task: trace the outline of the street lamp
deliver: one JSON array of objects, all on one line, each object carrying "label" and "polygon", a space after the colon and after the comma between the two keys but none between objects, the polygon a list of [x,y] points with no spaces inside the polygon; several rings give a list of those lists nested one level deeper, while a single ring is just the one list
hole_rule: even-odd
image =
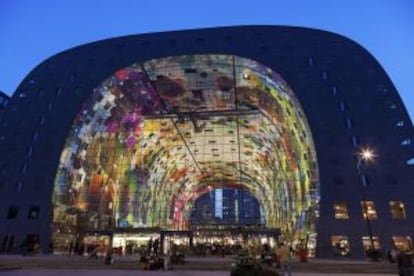
[{"label": "street lamp", "polygon": [[365,176],[363,172],[363,170],[362,166],[364,162],[368,162],[372,160],[375,156],[373,151],[369,148],[365,148],[360,151],[357,155],[357,167],[358,177],[361,187],[362,195],[363,209],[367,226],[371,248],[371,250],[375,250],[373,237],[372,232],[371,222],[368,215],[368,209],[366,199],[366,190],[367,184]]}]

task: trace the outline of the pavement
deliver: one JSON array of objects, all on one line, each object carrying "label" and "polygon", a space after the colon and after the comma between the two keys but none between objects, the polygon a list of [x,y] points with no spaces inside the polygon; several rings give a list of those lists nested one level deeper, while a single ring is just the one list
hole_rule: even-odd
[{"label": "pavement", "polygon": [[[143,270],[136,257],[115,257],[115,262],[111,265],[104,265],[103,258],[95,259],[91,259],[81,256],[45,255],[28,256],[14,255],[0,255],[0,276],[8,275],[13,276],[33,275],[36,276],[50,276],[54,275],[63,276],[71,275],[82,276],[97,275],[104,276],[109,275],[126,276],[133,275],[137,276],[142,275],[150,276],[154,275],[187,276],[219,276],[230,275],[231,266],[234,261],[234,257],[186,257],[186,263],[182,265],[174,265],[173,271],[149,271]],[[304,276],[329,275],[374,275],[378,276],[387,275],[398,275],[396,264],[390,264],[386,262],[373,262],[361,260],[325,259],[311,259],[306,263],[293,262],[292,267],[293,275]]]}]

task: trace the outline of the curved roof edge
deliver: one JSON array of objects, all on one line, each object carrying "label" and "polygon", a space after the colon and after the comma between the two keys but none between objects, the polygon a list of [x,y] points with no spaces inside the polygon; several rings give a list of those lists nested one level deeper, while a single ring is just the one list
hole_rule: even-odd
[{"label": "curved roof edge", "polygon": [[72,47],[57,53],[47,58],[29,71],[19,84],[14,92],[18,90],[21,83],[23,83],[26,78],[44,64],[59,56],[75,52],[77,49],[98,44],[109,42],[114,42],[117,40],[131,39],[139,37],[148,38],[156,37],[162,35],[181,34],[201,32],[222,31],[230,30],[231,31],[263,31],[270,32],[274,31],[285,32],[306,32],[325,36],[332,39],[341,40],[346,43],[352,44],[355,47],[365,52],[379,64],[381,68],[383,68],[376,58],[364,47],[354,40],[340,34],[325,30],[307,27],[283,25],[236,25],[232,26],[221,26],[190,29],[171,30],[137,34],[126,35],[103,39],[90,42]]}]

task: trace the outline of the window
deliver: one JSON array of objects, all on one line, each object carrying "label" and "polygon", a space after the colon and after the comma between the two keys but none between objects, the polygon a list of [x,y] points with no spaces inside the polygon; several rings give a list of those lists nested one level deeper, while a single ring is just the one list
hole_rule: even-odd
[{"label": "window", "polygon": [[347,118],[346,121],[346,125],[348,129],[352,129],[352,128],[354,125],[354,123],[352,119],[351,118]]},{"label": "window", "polygon": [[398,121],[396,124],[397,127],[403,127],[405,124],[404,120],[400,120],[402,121]]},{"label": "window", "polygon": [[314,58],[313,57],[309,57],[308,59],[308,63],[309,67],[313,67],[314,63]]},{"label": "window", "polygon": [[386,105],[388,108],[392,110],[397,109],[397,105],[395,103],[391,102],[387,102]]},{"label": "window", "polygon": [[414,158],[411,158],[407,160],[406,163],[408,165],[413,166],[414,164]]},{"label": "window", "polygon": [[354,147],[358,147],[360,143],[359,141],[359,137],[355,136],[352,136],[352,144]]},{"label": "window", "polygon": [[339,103],[339,107],[341,111],[346,111],[347,109],[346,103],[344,101],[340,101]]},{"label": "window", "polygon": [[322,74],[322,78],[324,81],[328,80],[328,75],[326,71],[323,71]]},{"label": "window", "polygon": [[400,142],[400,145],[405,146],[411,145],[411,140],[412,139],[408,138],[403,140]]},{"label": "window", "polygon": [[333,255],[336,256],[350,256],[350,246],[349,241],[347,236],[340,236],[334,235],[336,236],[331,236],[331,243],[333,251]]},{"label": "window", "polygon": [[30,219],[37,219],[39,216],[40,209],[39,206],[35,205],[31,205],[29,210],[28,217]]},{"label": "window", "polygon": [[374,203],[373,201],[361,201],[362,213],[364,219],[375,220],[377,219],[377,214]]},{"label": "window", "polygon": [[334,202],[335,219],[347,219],[349,218],[347,206],[346,202],[336,202],[335,204]]},{"label": "window", "polygon": [[29,146],[27,150],[27,155],[29,158],[32,154],[33,150],[32,146]]},{"label": "window", "polygon": [[409,250],[410,251],[413,249],[411,237],[409,236],[393,236],[393,241],[396,248],[400,251],[405,251]]},{"label": "window", "polygon": [[392,219],[406,219],[405,207],[403,202],[401,201],[390,201],[389,204],[390,204],[390,208]]},{"label": "window", "polygon": [[22,166],[21,171],[22,172],[20,173],[25,174],[27,170],[27,163],[26,163]]},{"label": "window", "polygon": [[13,219],[17,217],[19,212],[19,207],[15,205],[11,205],[9,208],[7,215],[7,219]]},{"label": "window", "polygon": [[369,249],[372,248],[372,243],[374,247],[374,249],[380,250],[381,248],[380,242],[378,236],[372,236],[372,242],[371,244],[371,240],[369,236],[363,236],[362,239],[363,246],[364,248],[365,254],[367,254]]},{"label": "window", "polygon": [[332,95],[337,95],[337,87],[335,86],[333,86],[331,91]]}]

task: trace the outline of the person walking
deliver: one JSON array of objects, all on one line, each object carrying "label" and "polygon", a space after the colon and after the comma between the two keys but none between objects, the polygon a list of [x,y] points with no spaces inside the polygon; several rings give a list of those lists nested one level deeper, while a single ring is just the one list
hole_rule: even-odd
[{"label": "person walking", "polygon": [[291,276],[291,262],[290,251],[289,247],[285,244],[284,243],[280,243],[279,248],[277,248],[276,253],[277,254],[280,265],[283,275],[286,275]]},{"label": "person walking", "polygon": [[398,253],[397,258],[398,271],[400,276],[412,276],[413,274],[412,267],[413,265],[412,260],[412,256],[408,250],[406,251],[402,250]]}]

